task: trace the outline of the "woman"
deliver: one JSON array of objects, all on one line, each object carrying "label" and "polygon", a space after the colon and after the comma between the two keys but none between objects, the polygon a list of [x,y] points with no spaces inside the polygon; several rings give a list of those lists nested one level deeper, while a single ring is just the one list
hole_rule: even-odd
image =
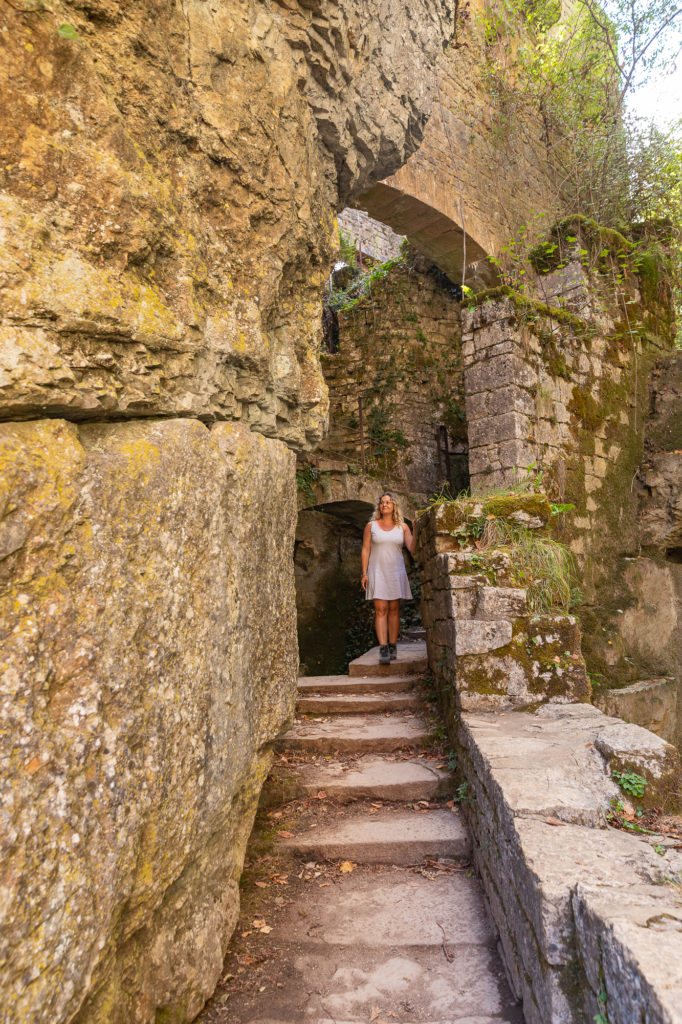
[{"label": "woman", "polygon": [[379,498],[372,518],[364,530],[361,560],[362,566],[361,585],[365,591],[367,600],[373,600],[375,609],[375,627],[380,647],[379,664],[388,664],[397,658],[397,642],[399,630],[399,600],[413,598],[403,560],[402,548],[404,543],[410,553],[414,554],[415,541],[408,526],[404,522],[398,503],[389,492],[384,492]]}]

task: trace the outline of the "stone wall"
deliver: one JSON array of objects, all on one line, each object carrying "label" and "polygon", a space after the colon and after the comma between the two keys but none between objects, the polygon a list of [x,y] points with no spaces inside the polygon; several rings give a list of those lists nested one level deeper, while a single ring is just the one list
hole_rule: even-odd
[{"label": "stone wall", "polygon": [[[463,354],[472,488],[511,484],[527,465],[544,474],[544,483],[555,500],[576,505],[575,515],[558,519],[561,536],[580,559],[583,605],[579,608],[587,663],[596,683],[606,688],[676,673],[675,643],[679,610],[669,565],[641,560],[643,537],[639,523],[638,479],[649,409],[648,378],[657,360],[671,347],[670,315],[665,294],[631,271],[614,288],[607,263],[595,272],[576,260],[537,278],[542,302],[501,288],[479,306],[463,313]],[[672,485],[660,480],[669,506]]]},{"label": "stone wall", "polygon": [[526,1024],[593,1024],[594,1020],[618,1024],[678,1024],[682,1019],[682,916],[678,894],[682,873],[682,859],[675,842],[659,836],[638,836],[606,827],[605,811],[624,796],[609,776],[626,762],[654,783],[668,777],[674,793],[680,794],[679,760],[673,748],[648,731],[607,716],[586,704],[545,705],[533,713],[465,713],[451,725],[468,791],[463,807],[474,841],[474,860],[482,880],[512,989],[522,1001]]},{"label": "stone wall", "polygon": [[[442,61],[435,107],[421,146],[398,172],[369,189],[355,203],[377,219],[390,225],[398,234],[405,235],[454,280],[461,281],[463,264],[470,265],[500,251],[522,225],[549,225],[560,211],[557,183],[552,174],[541,118],[516,99],[513,113],[499,99],[500,88],[486,69],[490,52],[486,43],[484,12],[494,19],[497,6],[484,0],[475,0],[458,6],[457,35]],[[527,28],[522,11],[511,17],[507,6],[496,23],[500,26],[509,19],[511,38],[503,39],[502,46],[514,47]],[[468,272],[471,279],[491,273],[479,267]]]},{"label": "stone wall", "polygon": [[416,524],[417,550],[422,572],[422,621],[427,630],[427,646],[430,668],[449,711],[480,709],[530,708],[546,702],[590,701],[590,689],[581,652],[580,631],[575,617],[550,610],[541,613],[531,607],[523,572],[509,547],[482,546],[476,538],[480,524],[503,517],[507,522],[528,528],[540,544],[551,514],[547,498],[535,495],[438,503],[419,515]]},{"label": "stone wall", "polygon": [[18,1023],[141,1024],[190,1021],[213,988],[237,913],[240,864],[272,741],[291,715],[296,665],[292,552],[296,492],[291,447],[305,449],[319,441],[326,427],[327,397],[318,359],[322,287],[332,260],[335,211],[375,179],[395,171],[419,143],[431,105],[432,72],[453,29],[451,0],[424,0],[396,7],[390,0],[275,3],[66,0],[36,13],[3,4],[0,129],[3,235],[0,241],[0,417],[3,421],[1,563],[3,842],[2,1002]]},{"label": "stone wall", "polygon": [[401,243],[405,240],[402,236],[398,235],[388,226],[372,218],[362,210],[347,208],[339,213],[338,220],[339,231],[343,233],[363,253],[383,262],[399,256]]},{"label": "stone wall", "polygon": [[461,363],[460,305],[449,282],[422,260],[415,265],[402,257],[383,266],[369,276],[365,296],[350,300],[338,310],[338,352],[322,354],[322,365],[330,397],[330,431],[320,448],[321,455],[347,464],[349,473],[370,473],[379,485],[420,496],[422,500],[442,483],[446,471],[443,455],[439,464],[437,430],[442,424],[446,428],[451,459],[452,486],[456,491],[466,485],[466,431]]}]

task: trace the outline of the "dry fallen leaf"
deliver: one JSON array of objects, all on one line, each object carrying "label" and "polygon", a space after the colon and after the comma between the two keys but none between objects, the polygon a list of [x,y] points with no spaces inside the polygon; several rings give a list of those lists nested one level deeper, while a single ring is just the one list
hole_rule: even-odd
[{"label": "dry fallen leaf", "polygon": [[327,798],[327,794],[325,791],[321,790],[317,793],[316,798],[319,800],[323,800]]},{"label": "dry fallen leaf", "polygon": [[293,837],[293,833],[289,831],[285,830],[278,830],[277,835],[283,838],[291,838]]},{"label": "dry fallen leaf", "polygon": [[261,881],[256,881],[256,883],[255,883],[257,887],[264,888],[269,887],[269,883]]},{"label": "dry fallen leaf", "polygon": [[263,925],[259,930],[262,934],[268,934],[272,931],[272,927],[267,925]]},{"label": "dry fallen leaf", "polygon": [[565,826],[566,823],[557,819],[552,817],[546,818],[546,823],[555,826]]},{"label": "dry fallen leaf", "polygon": [[257,918],[253,920],[252,925],[253,928],[262,928],[266,923],[264,919]]},{"label": "dry fallen leaf", "polygon": [[348,861],[344,861],[340,866],[340,873],[349,873],[353,871],[355,866],[352,862]]},{"label": "dry fallen leaf", "polygon": [[370,1019],[370,1023],[376,1021],[382,1011],[378,1007],[373,1007],[371,1012]]}]

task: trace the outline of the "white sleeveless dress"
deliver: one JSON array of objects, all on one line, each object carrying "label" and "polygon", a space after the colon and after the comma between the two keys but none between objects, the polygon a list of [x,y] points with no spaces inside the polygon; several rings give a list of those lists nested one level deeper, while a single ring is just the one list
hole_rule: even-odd
[{"label": "white sleeveless dress", "polygon": [[402,551],[404,540],[404,534],[401,526],[397,526],[389,531],[382,530],[376,520],[371,520],[371,544],[368,571],[369,580],[365,595],[368,600],[376,599],[391,600],[402,598],[411,599],[412,595],[405,567]]}]

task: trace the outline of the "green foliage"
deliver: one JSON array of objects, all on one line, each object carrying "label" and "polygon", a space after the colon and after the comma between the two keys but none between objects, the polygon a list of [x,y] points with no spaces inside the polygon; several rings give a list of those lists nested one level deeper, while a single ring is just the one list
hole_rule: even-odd
[{"label": "green foliage", "polygon": [[65,23],[59,26],[58,31],[58,35],[63,38],[70,39],[76,39],[80,38],[78,33],[72,25]]},{"label": "green foliage", "polygon": [[310,465],[296,471],[296,479],[297,489],[305,498],[308,504],[316,504],[317,498],[316,485],[320,475],[318,470]]},{"label": "green foliage", "polygon": [[[503,281],[524,294],[531,264],[541,272],[563,266],[569,257],[613,271],[624,253],[645,260],[650,256],[673,283],[679,309],[682,299],[682,123],[663,130],[653,122],[628,116],[624,99],[635,84],[640,84],[678,48],[682,26],[682,8],[661,0],[576,0],[557,23],[556,5],[543,0],[529,4],[523,0],[490,0],[481,17],[481,32],[485,42],[482,71],[493,101],[493,123],[497,149],[515,151],[525,144],[525,124],[541,121],[549,166],[564,212],[583,217],[583,232],[565,231],[563,236],[541,240],[543,215],[537,213],[500,256]],[[605,245],[595,251],[586,243],[589,221],[604,238]],[[525,21],[526,31],[519,31],[520,21]],[[513,274],[507,264],[516,263]],[[531,252],[530,261],[520,257]]]},{"label": "green foliage", "polygon": [[470,800],[469,787],[469,783],[465,781],[459,784],[456,788],[454,796],[454,803],[467,802]]},{"label": "green foliage", "polygon": [[646,779],[636,773],[631,769],[626,769],[622,771],[612,771],[611,776],[625,793],[636,798],[643,797],[647,783]]},{"label": "green foliage", "polygon": [[529,608],[536,613],[548,613],[554,611],[568,612],[579,597],[577,566],[573,555],[566,546],[548,537],[537,536],[537,532],[507,521],[496,519],[487,521],[482,534],[482,546],[507,549],[512,561],[512,576],[514,584],[526,589]]},{"label": "green foliage", "polygon": [[341,260],[349,266],[356,267],[357,245],[357,238],[353,238],[342,230],[339,230],[339,251]]}]

